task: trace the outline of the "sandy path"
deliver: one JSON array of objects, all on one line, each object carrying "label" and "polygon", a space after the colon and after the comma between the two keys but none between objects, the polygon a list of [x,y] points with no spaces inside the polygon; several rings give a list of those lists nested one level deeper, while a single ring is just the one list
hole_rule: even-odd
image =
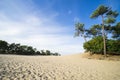
[{"label": "sandy path", "polygon": [[81,58],[80,56],[73,56],[75,55],[67,56],[56,57],[52,56],[25,56],[7,55],[0,55],[0,80],[120,80],[120,61],[113,61],[95,60]]}]

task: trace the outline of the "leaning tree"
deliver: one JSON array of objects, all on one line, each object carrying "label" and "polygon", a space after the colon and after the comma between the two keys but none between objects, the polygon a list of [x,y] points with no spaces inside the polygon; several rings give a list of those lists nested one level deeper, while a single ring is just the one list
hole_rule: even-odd
[{"label": "leaning tree", "polygon": [[80,35],[80,36],[84,38],[85,42],[87,42],[85,34],[85,30],[86,31],[84,27],[84,24],[77,22],[75,25],[75,29],[76,33],[75,31],[75,37]]}]

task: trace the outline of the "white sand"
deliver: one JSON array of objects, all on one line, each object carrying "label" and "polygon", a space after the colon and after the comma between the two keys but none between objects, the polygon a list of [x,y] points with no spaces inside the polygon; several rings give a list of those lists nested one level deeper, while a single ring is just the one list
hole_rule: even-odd
[{"label": "white sand", "polygon": [[26,56],[8,55],[0,55],[0,80],[120,80],[120,61],[113,61],[99,60],[87,59],[83,58],[79,55],[61,56],[57,57],[53,56]]}]

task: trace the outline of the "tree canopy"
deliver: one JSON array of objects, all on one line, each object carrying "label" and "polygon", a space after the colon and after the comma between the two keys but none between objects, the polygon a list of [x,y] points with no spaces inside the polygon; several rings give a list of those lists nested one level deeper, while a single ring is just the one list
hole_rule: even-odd
[{"label": "tree canopy", "polygon": [[116,11],[113,11],[112,8],[104,5],[99,5],[101,6],[97,6],[99,7],[94,11],[93,12],[90,16],[91,19],[93,19],[101,17],[102,21],[101,19],[102,23],[98,24],[94,24],[90,27],[89,28],[89,29],[84,28],[84,25],[86,24],[80,23],[78,21],[77,26],[75,23],[75,27],[78,27],[76,28],[75,29],[77,33],[83,35],[88,37],[86,38],[90,38],[89,41],[86,41],[83,46],[86,51],[97,54],[104,54],[106,57],[106,54],[120,54],[120,48],[119,50],[120,46],[120,22],[116,23],[116,17],[120,14]]},{"label": "tree canopy", "polygon": [[87,41],[86,38],[85,34],[86,35],[85,31],[86,33],[84,26],[84,24],[77,22],[75,25],[75,29],[76,33],[75,31],[75,37],[80,35],[80,36],[84,38],[85,41]]},{"label": "tree canopy", "polygon": [[43,50],[39,51],[35,48],[34,48],[31,46],[24,45],[12,43],[10,45],[8,42],[1,40],[0,41],[0,54],[12,54],[25,55],[51,55],[60,56],[60,54],[55,52],[56,53],[53,53],[48,50]]}]

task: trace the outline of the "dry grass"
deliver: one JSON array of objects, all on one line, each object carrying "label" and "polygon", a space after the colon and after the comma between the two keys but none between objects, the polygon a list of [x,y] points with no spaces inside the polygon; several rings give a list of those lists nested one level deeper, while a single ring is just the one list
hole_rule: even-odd
[{"label": "dry grass", "polygon": [[91,54],[89,53],[84,53],[80,55],[84,58],[92,59],[103,60],[116,61],[120,61],[120,55],[107,55],[107,57],[104,57],[104,55],[98,54],[89,55]]}]

